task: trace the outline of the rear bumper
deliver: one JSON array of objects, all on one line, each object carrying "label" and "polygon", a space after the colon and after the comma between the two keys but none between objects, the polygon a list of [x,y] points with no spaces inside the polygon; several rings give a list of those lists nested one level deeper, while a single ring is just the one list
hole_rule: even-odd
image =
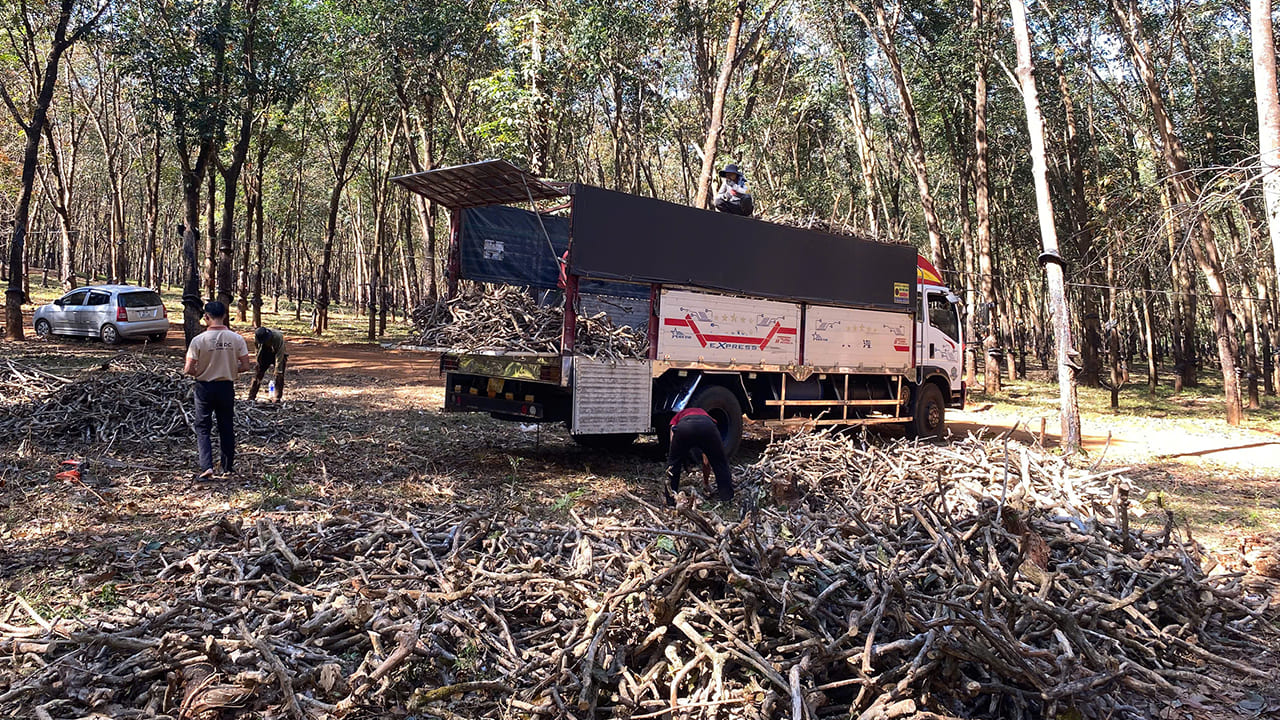
[{"label": "rear bumper", "polygon": [[134,337],[158,334],[167,332],[170,326],[168,318],[159,318],[152,320],[117,322],[113,322],[122,337]]},{"label": "rear bumper", "polygon": [[486,412],[499,415],[528,418],[532,420],[541,420],[545,418],[545,412],[541,403],[535,402],[525,402],[500,398],[469,394],[465,392],[446,392],[444,411],[450,412]]}]

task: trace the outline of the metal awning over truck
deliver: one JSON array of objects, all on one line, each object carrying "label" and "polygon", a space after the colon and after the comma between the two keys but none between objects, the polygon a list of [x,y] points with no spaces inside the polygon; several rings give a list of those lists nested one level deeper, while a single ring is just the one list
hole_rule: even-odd
[{"label": "metal awning over truck", "polygon": [[[462,278],[555,288],[560,272],[559,262],[567,250],[567,272],[578,277],[634,283],[690,286],[758,297],[911,313],[916,304],[916,251],[908,245],[894,245],[775,224],[579,184],[566,185],[544,181],[504,161],[495,160],[398,177],[392,180],[457,212],[455,219]],[[566,196],[571,207],[567,219],[507,206]]]}]

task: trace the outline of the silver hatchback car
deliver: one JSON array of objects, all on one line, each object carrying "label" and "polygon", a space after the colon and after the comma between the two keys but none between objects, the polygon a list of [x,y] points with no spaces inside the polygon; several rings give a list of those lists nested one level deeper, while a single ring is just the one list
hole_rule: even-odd
[{"label": "silver hatchback car", "polygon": [[59,334],[99,337],[105,344],[115,344],[123,338],[145,337],[157,342],[165,339],[169,326],[167,312],[158,293],[149,288],[127,285],[102,285],[75,289],[49,304],[39,307],[33,315],[33,327],[37,336],[44,337]]}]

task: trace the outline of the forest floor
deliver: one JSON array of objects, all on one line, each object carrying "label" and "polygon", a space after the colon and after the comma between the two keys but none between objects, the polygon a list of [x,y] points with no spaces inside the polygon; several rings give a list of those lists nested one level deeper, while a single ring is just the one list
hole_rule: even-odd
[{"label": "forest floor", "polygon": [[[200,546],[224,518],[287,517],[339,501],[378,510],[452,503],[514,505],[558,520],[632,505],[631,494],[658,503],[663,462],[655,442],[643,440],[626,452],[605,453],[578,447],[562,429],[500,422],[478,415],[445,415],[436,354],[293,336],[285,401],[281,406],[255,406],[261,434],[240,434],[236,475],[216,482],[196,482],[194,442],[156,442],[132,437],[107,446],[81,441],[52,442],[33,436],[0,452],[0,609],[19,595],[43,618],[78,617],[152,593],[148,576],[156,564]],[[1082,419],[1089,461],[1102,469],[1128,467],[1126,475],[1154,501],[1173,510],[1178,523],[1233,568],[1244,549],[1280,536],[1280,432],[1266,421],[1249,428],[1227,428],[1194,394],[1139,412],[1097,413],[1090,395]],[[972,396],[969,409],[950,413],[952,432],[1002,434],[1016,426],[1018,440],[1053,447],[1057,436],[1047,381],[1011,383],[999,397]],[[109,349],[96,342],[64,339],[5,345],[3,356],[57,374],[72,374],[101,364],[120,353],[145,355],[181,367],[180,330],[161,347],[132,343]],[[1280,710],[1280,694],[1243,686],[1195,717],[1263,717]],[[55,479],[61,460],[87,460],[86,482],[74,484]],[[753,461],[767,445],[770,432],[753,426],[739,462]],[[1280,659],[1264,654],[1253,661],[1280,672]],[[1138,385],[1127,389],[1123,403],[1137,404]],[[1268,398],[1264,414],[1276,413],[1276,398]],[[244,398],[248,378],[242,376],[236,391]],[[1191,717],[1176,705],[1167,717]],[[1047,418],[1045,438],[1040,439],[1040,417]]]}]

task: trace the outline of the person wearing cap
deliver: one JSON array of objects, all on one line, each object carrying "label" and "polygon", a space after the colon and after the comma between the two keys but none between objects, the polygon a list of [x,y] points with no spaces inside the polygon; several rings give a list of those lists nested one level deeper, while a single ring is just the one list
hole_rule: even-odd
[{"label": "person wearing cap", "polygon": [[199,452],[200,471],[197,479],[211,479],[214,475],[212,453],[211,432],[216,414],[221,468],[224,473],[233,473],[235,452],[234,421],[234,381],[239,373],[248,370],[252,362],[244,339],[226,326],[228,307],[220,301],[211,301],[204,306],[203,319],[207,326],[206,330],[192,340],[188,348],[183,373],[195,377],[195,419],[194,424]]},{"label": "person wearing cap", "polygon": [[249,390],[248,399],[254,401],[267,371],[274,366],[274,391],[272,400],[279,403],[282,399],[287,361],[287,346],[283,333],[263,326],[256,329],[254,336],[257,349],[256,370]]},{"label": "person wearing cap", "polygon": [[[720,501],[731,501],[734,495],[731,472],[723,446],[719,428],[712,417],[702,408],[687,408],[675,414],[670,423],[671,438],[666,472],[671,492],[679,492],[679,481],[685,464],[691,461],[702,464],[704,485],[711,471],[714,471]],[[669,505],[674,503],[669,492],[666,496]]]},{"label": "person wearing cap", "polygon": [[753,199],[747,188],[745,176],[737,165],[730,163],[723,168],[719,173],[721,184],[715,195],[714,204],[715,209],[721,212],[750,217],[753,213]]}]

